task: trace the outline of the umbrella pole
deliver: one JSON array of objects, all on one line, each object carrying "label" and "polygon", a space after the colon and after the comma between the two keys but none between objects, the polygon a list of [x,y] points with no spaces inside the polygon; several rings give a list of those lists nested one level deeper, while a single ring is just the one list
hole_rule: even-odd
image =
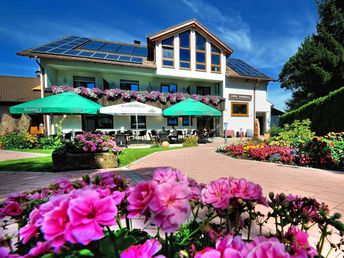
[{"label": "umbrella pole", "polygon": [[138,115],[139,114],[135,113],[136,125],[136,142],[138,142]]}]

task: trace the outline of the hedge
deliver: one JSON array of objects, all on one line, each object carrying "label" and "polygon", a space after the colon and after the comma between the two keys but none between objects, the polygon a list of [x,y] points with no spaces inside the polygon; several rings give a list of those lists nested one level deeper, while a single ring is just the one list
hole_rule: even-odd
[{"label": "hedge", "polygon": [[312,123],[312,130],[316,132],[317,135],[324,135],[330,132],[340,132],[344,131],[344,87],[339,89],[331,92],[326,96],[315,99],[300,107],[285,114],[280,117],[280,126],[287,123],[290,124],[295,120],[301,120],[309,118]]}]

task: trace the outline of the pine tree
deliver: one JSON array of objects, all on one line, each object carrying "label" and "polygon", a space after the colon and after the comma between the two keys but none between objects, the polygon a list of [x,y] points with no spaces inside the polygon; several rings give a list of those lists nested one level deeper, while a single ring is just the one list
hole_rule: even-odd
[{"label": "pine tree", "polygon": [[292,90],[292,98],[286,103],[290,111],[304,104],[315,98],[323,96],[334,90],[344,86],[344,0],[323,0],[317,2],[319,17],[316,33],[306,38],[294,56],[293,56],[285,63],[279,76],[279,80],[282,88],[288,89]]}]

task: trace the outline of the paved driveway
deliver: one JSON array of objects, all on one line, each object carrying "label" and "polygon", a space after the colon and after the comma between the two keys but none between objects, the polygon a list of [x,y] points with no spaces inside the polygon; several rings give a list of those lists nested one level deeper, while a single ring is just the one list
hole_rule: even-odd
[{"label": "paved driveway", "polygon": [[276,193],[283,192],[288,193],[299,194],[304,196],[315,197],[320,201],[326,202],[333,211],[338,211],[344,215],[344,173],[340,172],[306,168],[269,163],[234,159],[215,152],[215,144],[208,144],[200,147],[169,151],[167,152],[158,152],[131,165],[129,169],[137,173],[145,178],[149,178],[155,167],[168,166],[177,168],[191,177],[201,182],[207,183],[220,177],[232,176],[238,178],[243,177],[260,184],[263,188],[265,195],[272,191]]},{"label": "paved driveway", "polygon": [[48,154],[44,154],[34,153],[24,152],[10,151],[0,150],[0,161],[11,160],[20,159],[31,158],[48,156]]}]

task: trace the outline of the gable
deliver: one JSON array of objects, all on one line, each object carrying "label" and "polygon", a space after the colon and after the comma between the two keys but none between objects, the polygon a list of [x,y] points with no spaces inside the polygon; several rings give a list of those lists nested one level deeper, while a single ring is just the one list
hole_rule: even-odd
[{"label": "gable", "polygon": [[233,53],[233,50],[215,35],[209,31],[209,30],[196,20],[192,18],[192,20],[187,21],[172,27],[166,29],[148,36],[147,38],[148,56],[152,60],[154,56],[154,47],[156,43],[162,39],[170,37],[175,34],[183,32],[187,30],[192,29],[198,32],[205,37],[210,39],[212,43],[222,50],[225,55],[228,56],[232,53]]}]

